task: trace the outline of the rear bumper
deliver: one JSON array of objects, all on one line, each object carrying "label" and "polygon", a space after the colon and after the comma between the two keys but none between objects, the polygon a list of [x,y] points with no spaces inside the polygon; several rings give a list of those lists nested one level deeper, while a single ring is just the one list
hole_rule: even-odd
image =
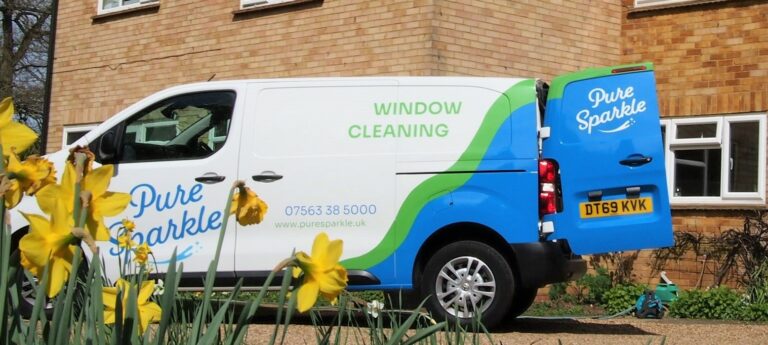
[{"label": "rear bumper", "polygon": [[531,288],[538,288],[548,284],[578,279],[586,272],[586,262],[580,256],[573,254],[565,241],[559,241],[557,242],[543,242],[510,244],[516,259],[517,271],[520,276],[520,282],[524,287]]}]

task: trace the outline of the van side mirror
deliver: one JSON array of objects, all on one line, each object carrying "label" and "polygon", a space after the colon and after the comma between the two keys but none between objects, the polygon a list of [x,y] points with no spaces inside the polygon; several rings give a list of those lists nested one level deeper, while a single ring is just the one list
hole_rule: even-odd
[{"label": "van side mirror", "polygon": [[117,149],[116,144],[117,140],[115,130],[110,130],[102,135],[99,141],[99,146],[97,151],[99,159],[102,163],[113,163],[116,159],[117,153]]}]

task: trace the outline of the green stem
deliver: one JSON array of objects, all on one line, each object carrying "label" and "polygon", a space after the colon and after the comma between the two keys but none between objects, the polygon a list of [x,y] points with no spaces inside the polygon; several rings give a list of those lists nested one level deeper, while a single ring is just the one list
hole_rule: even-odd
[{"label": "green stem", "polygon": [[232,202],[232,195],[235,189],[241,185],[236,182],[233,186],[229,193],[224,211],[224,215],[216,249],[215,255],[209,266],[208,271],[206,275],[202,307],[193,324],[191,333],[195,340],[199,339],[202,333],[202,327],[207,316],[216,273],[223,243],[225,237],[228,221],[230,217],[229,212]]},{"label": "green stem", "polygon": [[[0,223],[2,227],[3,230],[5,230],[6,216],[5,197],[4,194],[0,201]],[[5,173],[5,162],[4,158],[2,145],[0,145],[0,175]]]},{"label": "green stem", "polygon": [[[79,217],[75,218],[76,223],[75,224],[76,227],[84,227],[85,225],[86,220],[89,208],[85,207],[86,208],[81,208],[80,213],[79,211]],[[75,213],[75,215],[78,215],[78,213]],[[81,206],[79,205],[75,204],[77,205],[75,206]]]},{"label": "green stem", "polygon": [[[0,319],[2,323],[0,326],[0,340],[7,343],[10,338],[8,315],[10,311],[5,308],[11,305],[7,302],[7,292],[11,282],[9,276],[10,264],[5,260],[6,256],[10,262],[10,243],[11,235],[9,231],[7,233],[5,222],[5,197],[3,196],[0,200],[0,276],[2,276],[2,280],[0,284]],[[0,173],[5,172],[4,158],[2,154],[2,147],[0,144]]]},{"label": "green stem", "polygon": [[80,220],[85,218],[81,216],[81,209],[82,205],[80,196],[82,189],[82,182],[84,179],[84,166],[87,159],[87,155],[80,153],[74,153],[75,167],[76,175],[77,173],[75,188],[74,186],[73,215],[74,221],[77,226],[82,226],[84,224],[84,220],[81,224]]},{"label": "green stem", "polygon": [[229,218],[231,218],[229,214],[232,202],[232,195],[235,190],[241,188],[237,186],[233,186],[228,195],[228,197],[223,214],[224,214],[224,221],[222,222],[222,226],[221,231],[219,235],[216,251],[214,258],[217,263],[221,252]]}]

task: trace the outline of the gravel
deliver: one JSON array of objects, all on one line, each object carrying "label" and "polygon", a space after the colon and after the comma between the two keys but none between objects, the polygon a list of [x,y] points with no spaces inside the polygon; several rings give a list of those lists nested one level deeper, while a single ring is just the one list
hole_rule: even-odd
[{"label": "gravel", "polygon": [[[660,344],[665,336],[665,344],[697,345],[714,344],[768,344],[768,323],[750,323],[726,321],[666,319],[658,320],[642,320],[627,317],[610,320],[521,318],[505,324],[492,333],[493,344],[532,344],[543,345],[548,344],[557,345],[559,340],[562,344],[619,344],[623,345],[638,344]],[[313,326],[304,324],[290,326],[287,333],[285,344],[317,344]],[[266,324],[254,324],[248,329],[247,344],[268,344],[274,325]],[[351,328],[344,328],[342,335],[348,336],[347,344],[369,344],[364,331]],[[489,344],[487,339],[481,343]]]}]

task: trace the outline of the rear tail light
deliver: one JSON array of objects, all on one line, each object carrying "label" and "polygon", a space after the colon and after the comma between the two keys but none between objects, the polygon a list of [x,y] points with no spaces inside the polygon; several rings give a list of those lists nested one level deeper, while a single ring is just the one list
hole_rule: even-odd
[{"label": "rear tail light", "polygon": [[559,174],[559,167],[556,161],[549,159],[541,159],[539,162],[539,167],[538,171],[539,175],[539,210],[540,216],[555,213],[559,211],[561,207],[560,197]]}]

